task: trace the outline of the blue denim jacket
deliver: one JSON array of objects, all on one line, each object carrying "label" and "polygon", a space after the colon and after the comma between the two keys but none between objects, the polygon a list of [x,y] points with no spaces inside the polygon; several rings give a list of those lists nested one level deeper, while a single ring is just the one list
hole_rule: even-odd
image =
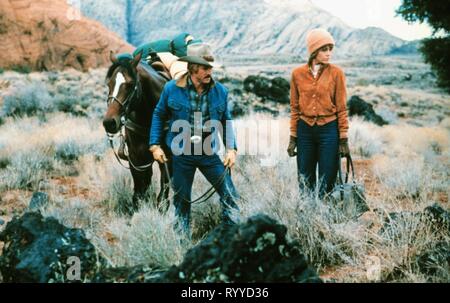
[{"label": "blue denim jacket", "polygon": [[[167,83],[164,88],[153,114],[152,123],[150,131],[150,145],[161,145],[163,138],[165,122],[169,121],[169,129],[166,134],[165,142],[170,149],[174,137],[180,133],[172,130],[173,123],[178,120],[185,120],[188,124],[191,110],[191,104],[188,93],[187,82],[188,73],[178,80],[173,80]],[[221,134],[224,144],[227,149],[237,149],[236,141],[232,124],[232,120],[227,101],[228,95],[227,89],[220,82],[214,82],[210,88],[208,94],[208,107],[211,120],[219,121],[222,126],[223,130]],[[216,130],[213,134],[213,141],[219,142],[218,133]],[[219,148],[216,144],[215,151]],[[179,146],[181,149],[185,146]]]}]

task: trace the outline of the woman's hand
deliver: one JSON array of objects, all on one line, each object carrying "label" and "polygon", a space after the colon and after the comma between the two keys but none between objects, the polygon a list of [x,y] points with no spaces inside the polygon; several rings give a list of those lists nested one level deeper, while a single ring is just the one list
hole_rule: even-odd
[{"label": "woman's hand", "polygon": [[297,138],[292,136],[290,136],[290,138],[289,145],[287,150],[289,157],[295,157],[297,154],[296,150],[297,146]]},{"label": "woman's hand", "polygon": [[346,157],[350,155],[350,151],[348,143],[348,139],[346,138],[341,138],[339,142],[339,153],[341,157]]}]

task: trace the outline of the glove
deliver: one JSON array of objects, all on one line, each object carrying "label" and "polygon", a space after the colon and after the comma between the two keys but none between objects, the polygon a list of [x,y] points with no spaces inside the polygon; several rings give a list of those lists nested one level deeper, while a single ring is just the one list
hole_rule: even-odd
[{"label": "glove", "polygon": [[160,163],[162,164],[168,161],[164,152],[160,146],[158,145],[152,145],[149,150],[152,154],[154,159]]},{"label": "glove", "polygon": [[348,143],[348,139],[346,138],[341,138],[339,142],[339,153],[341,157],[346,157],[350,155],[350,151]]},{"label": "glove", "polygon": [[287,150],[289,157],[295,157],[297,154],[296,150],[297,146],[297,138],[293,136],[290,136],[290,138],[289,145]]},{"label": "glove", "polygon": [[237,151],[233,149],[229,149],[228,151],[227,149],[227,153],[223,162],[225,167],[227,167],[232,168],[234,165],[236,161],[236,157]]}]

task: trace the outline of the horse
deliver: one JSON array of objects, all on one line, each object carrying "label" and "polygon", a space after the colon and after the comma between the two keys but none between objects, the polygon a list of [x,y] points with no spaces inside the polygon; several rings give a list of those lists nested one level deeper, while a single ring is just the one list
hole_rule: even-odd
[{"label": "horse", "polygon": [[[103,125],[108,136],[118,134],[124,125],[125,131],[125,139],[128,155],[121,154],[121,159],[127,159],[133,180],[134,190],[132,204],[126,211],[130,214],[138,210],[139,200],[144,198],[151,183],[153,172],[152,165],[154,160],[148,149],[150,130],[153,113],[165,84],[169,79],[156,71],[152,66],[142,60],[142,51],[133,57],[117,56],[111,52],[110,57],[112,64],[107,71],[106,84],[109,89],[107,100],[107,110],[104,116]],[[160,182],[161,188],[157,198],[157,207],[162,212],[167,211],[169,205],[163,206],[161,202],[168,201],[169,191],[169,180],[171,173],[171,154],[167,146],[161,145],[169,160],[169,172],[165,169],[163,164],[159,164],[161,175]]]}]

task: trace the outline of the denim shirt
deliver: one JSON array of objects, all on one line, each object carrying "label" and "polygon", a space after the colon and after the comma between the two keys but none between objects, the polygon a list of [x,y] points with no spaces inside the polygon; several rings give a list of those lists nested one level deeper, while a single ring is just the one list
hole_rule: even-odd
[{"label": "denim shirt", "polygon": [[210,88],[214,85],[213,81],[208,85],[207,89],[200,94],[198,94],[192,81],[190,77],[187,77],[187,87],[191,104],[191,108],[195,109],[190,111],[191,113],[189,121],[194,130],[195,126],[194,125],[195,120],[194,113],[197,112],[201,112],[202,117],[202,121],[198,121],[202,126],[204,121],[210,120],[208,105],[208,93]]},{"label": "denim shirt", "polygon": [[[188,73],[178,80],[172,80],[165,85],[162,93],[153,114],[152,123],[150,130],[150,140],[149,145],[161,145],[163,138],[168,147],[175,153],[174,149],[184,149],[184,144],[172,146],[172,141],[177,135],[181,133],[181,129],[172,129],[174,122],[179,121],[185,122],[190,125],[189,121],[191,114],[192,108],[187,85],[187,81]],[[228,105],[228,91],[222,84],[216,81],[208,91],[208,111],[211,120],[216,121],[221,124],[223,132],[221,136],[224,144],[227,149],[233,149],[237,150],[236,140],[232,124],[232,120]],[[213,142],[219,142],[218,132],[213,126]],[[166,133],[164,130],[165,122],[168,122],[169,129]],[[213,143],[214,152],[218,151],[218,144]]]}]

